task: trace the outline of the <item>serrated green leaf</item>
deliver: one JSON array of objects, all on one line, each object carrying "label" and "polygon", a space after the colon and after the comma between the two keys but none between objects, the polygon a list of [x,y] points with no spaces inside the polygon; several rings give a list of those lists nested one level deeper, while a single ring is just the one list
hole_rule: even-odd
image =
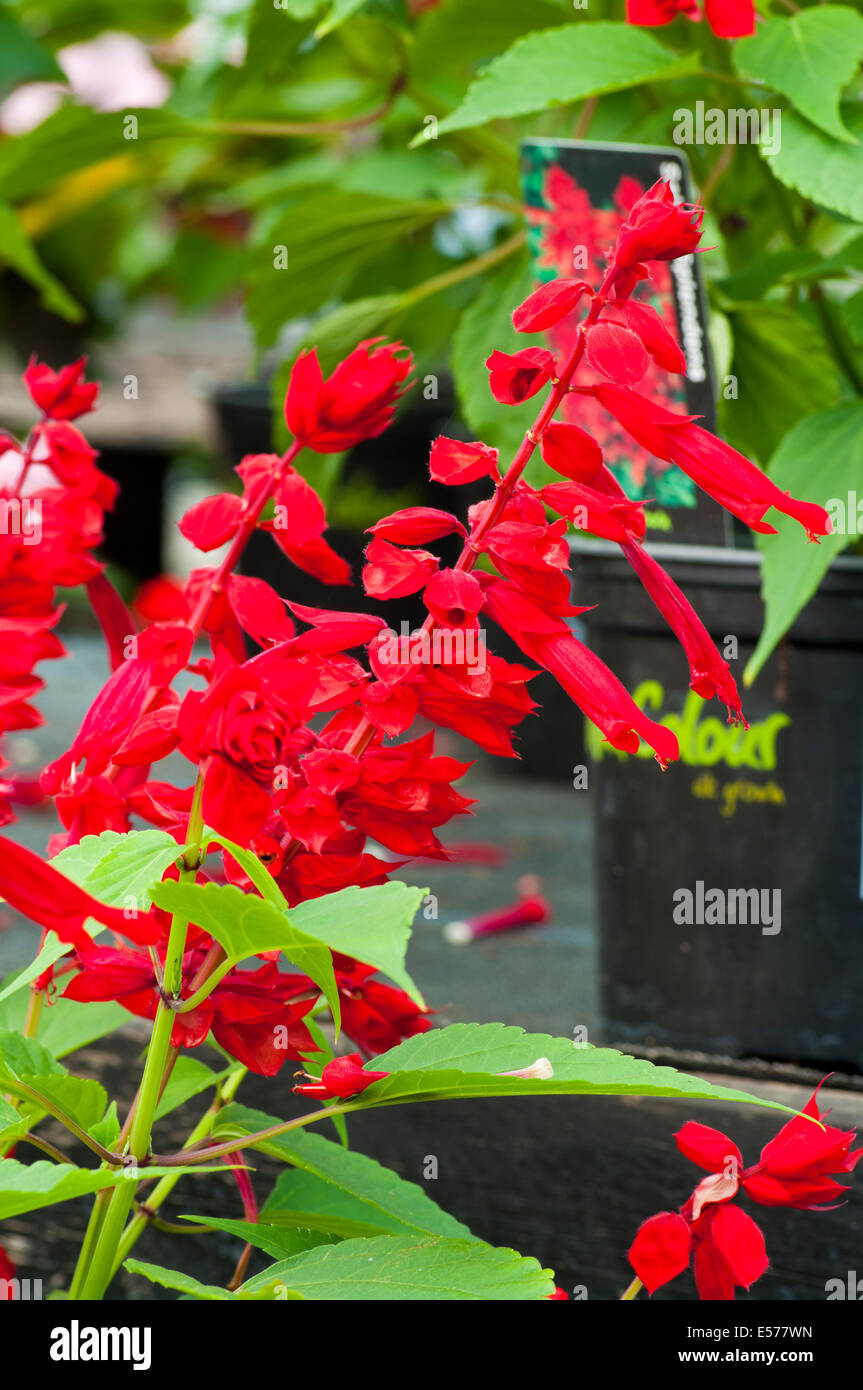
[{"label": "serrated green leaf", "polygon": [[[531,34],[517,40],[509,50],[489,63],[471,84],[461,104],[438,124],[438,134],[485,124],[491,120],[522,115],[652,81],[659,81],[682,76],[698,67],[698,54],[677,55],[640,29],[622,22],[596,22],[568,25]],[[426,138],[423,131],[414,143]]]},{"label": "serrated green leaf", "polygon": [[843,141],[853,140],[839,115],[839,103],[843,89],[854,77],[863,54],[863,19],[856,11],[847,6],[823,4],[794,14],[761,21],[754,35],[737,41],[732,50],[734,66],[740,75],[752,78],[785,95],[802,114],[827,133]]},{"label": "serrated green leaf", "polygon": [[[297,1129],[263,1142],[259,1149],[291,1165],[291,1170],[281,1176],[261,1211],[261,1219],[275,1225],[297,1226],[344,1236],[381,1232],[429,1234],[473,1239],[468,1228],[437,1206],[421,1187],[404,1179],[364,1154],[349,1150],[319,1134]],[[220,1114],[218,1134],[248,1134],[279,1124],[278,1119],[233,1103]]]},{"label": "serrated green leaf", "polygon": [[738,398],[722,402],[721,415],[722,434],[735,446],[765,465],[786,432],[803,416],[832,404],[840,391],[836,363],[818,327],[798,310],[788,305],[758,302],[738,305],[728,311],[734,347],[732,370],[738,381]]},{"label": "serrated green leaf", "polygon": [[[769,464],[769,476],[781,489],[825,505],[836,498],[847,505],[849,492],[863,497],[863,402],[857,401],[836,406],[806,417],[787,434]],[[857,516],[843,532],[837,528],[817,544],[801,542],[800,529],[790,518],[777,518],[778,535],[756,535],[756,542],[762,553],[762,594],[766,610],[764,628],[743,676],[746,684],[751,684],[780,640],[817,589],[830,564],[857,535]]]},{"label": "serrated green leaf", "polygon": [[[783,114],[781,146],[771,152],[761,145],[760,151],[775,176],[784,184],[825,208],[837,211],[858,222],[863,222],[863,143],[839,142],[814,127],[801,116],[789,111]],[[860,142],[863,135],[863,110],[857,105],[841,109],[844,123],[855,142]]]},{"label": "serrated green leaf", "polygon": [[[429,1098],[477,1098],[485,1096],[591,1094],[643,1095],[743,1101],[785,1111],[787,1107],[610,1049],[575,1045],[571,1039],[526,1033],[520,1028],[499,1023],[455,1024],[414,1036],[390,1051],[373,1058],[367,1069],[391,1073],[385,1079],[374,1083],[357,1098],[357,1103],[386,1104]],[[501,1074],[532,1067],[541,1058],[553,1067],[553,1076],[546,1080]]]},{"label": "serrated green leaf", "polygon": [[153,901],[164,910],[179,914],[207,931],[224,949],[229,960],[236,962],[265,952],[279,950],[321,988],[339,1026],[340,1010],[331,952],[321,941],[294,926],[293,920],[271,902],[244,892],[234,885],[180,883],[167,881],[152,888]]},{"label": "serrated green leaf", "polygon": [[35,1040],[24,1036],[18,1032],[11,1030],[0,1032],[0,1076],[22,1077],[24,1075],[65,1075],[66,1070],[43,1044]]},{"label": "serrated green leaf", "polygon": [[[57,1105],[82,1128],[88,1131],[102,1119],[105,1113],[108,1099],[105,1089],[94,1079],[54,1073],[47,1075],[20,1073],[17,1078],[40,1097]],[[27,1097],[22,1100],[22,1113],[29,1115],[33,1124],[48,1113],[48,1108]]]},{"label": "serrated green leaf", "polygon": [[253,1301],[272,1297],[266,1292],[259,1293],[239,1291],[231,1292],[222,1287],[204,1284],[193,1277],[184,1273],[133,1259],[124,1261],[124,1268],[131,1273],[141,1275],[151,1281],[199,1301]]},{"label": "serrated green leaf", "polygon": [[255,1223],[239,1220],[197,1216],[184,1216],[180,1218],[203,1228],[224,1231],[278,1259],[288,1258],[306,1250],[333,1243],[338,1237],[325,1235],[315,1231],[291,1229],[268,1224],[262,1221]]},{"label": "serrated green leaf", "polygon": [[[17,214],[11,206],[0,202],[0,264],[9,266],[38,290],[41,302],[46,309],[70,321],[79,322],[84,316],[84,311],[73,297],[43,263],[21,224]],[[0,43],[2,43],[2,28],[0,28]]]},{"label": "serrated green leaf", "polygon": [[151,905],[147,890],[160,881],[166,869],[179,858],[181,850],[174,838],[165,831],[154,829],[126,833],[88,872],[86,883],[87,891],[100,900],[110,905],[123,906],[131,897],[144,910]]},{"label": "serrated green leaf", "polygon": [[291,910],[291,920],[299,928],[335,951],[349,955],[366,964],[373,965],[409,994],[422,1007],[424,1000],[405,968],[404,963],[413,921],[427,891],[395,880],[384,884],[361,888],[354,886],[304,902]]},{"label": "serrated green leaf", "polygon": [[139,1183],[145,1175],[147,1179],[167,1176],[202,1175],[207,1172],[226,1171],[231,1165],[205,1168],[201,1166],[165,1167],[153,1165],[136,1170],[82,1169],[69,1164],[56,1164],[41,1160],[27,1166],[13,1159],[3,1158],[0,1162],[0,1221],[14,1216],[128,1182]]},{"label": "serrated green leaf", "polygon": [[387,1236],[371,1239],[354,1239],[313,1250],[274,1265],[242,1285],[241,1293],[260,1292],[270,1288],[289,1290],[307,1300],[415,1301],[492,1300],[521,1301],[548,1298],[553,1291],[553,1277],[535,1259],[522,1257],[512,1250],[454,1239],[413,1239]]}]

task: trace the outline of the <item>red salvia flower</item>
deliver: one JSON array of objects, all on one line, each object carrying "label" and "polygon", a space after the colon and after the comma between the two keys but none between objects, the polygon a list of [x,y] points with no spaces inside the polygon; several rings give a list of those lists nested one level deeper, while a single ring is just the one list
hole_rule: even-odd
[{"label": "red salvia flower", "polygon": [[490,373],[490,389],[495,399],[502,404],[517,405],[533,396],[551,380],[555,372],[555,362],[553,354],[545,349],[535,347],[523,349],[513,355],[497,350],[493,352],[486,363]]},{"label": "red salvia flower", "polygon": [[125,911],[110,907],[100,902],[29,850],[0,836],[0,893],[11,906],[46,929],[55,931],[60,940],[77,945],[90,941],[84,925],[90,917],[137,942],[150,943],[159,939],[160,930],[150,917],[135,913],[127,916]]},{"label": "red salvia flower", "polygon": [[376,437],[388,427],[412,366],[412,355],[399,343],[385,344],[379,339],[364,340],[325,380],[315,350],[300,354],[293,368],[285,405],[287,426],[299,443],[318,452],[328,453],[350,448],[365,439]]},{"label": "red salvia flower", "polygon": [[69,420],[93,410],[99,389],[98,383],[85,383],[83,379],[87,358],[83,357],[57,372],[33,357],[23,375],[23,379],[32,400],[45,416],[55,420]]},{"label": "red salvia flower", "polygon": [[368,1071],[364,1070],[362,1058],[357,1052],[348,1056],[336,1059],[324,1066],[320,1079],[293,1087],[294,1093],[317,1099],[349,1099],[358,1094],[377,1081],[385,1079],[388,1073]]},{"label": "red salvia flower", "polygon": [[670,260],[695,251],[700,238],[703,210],[699,207],[676,202],[670,184],[664,180],[658,180],[631,208],[620,230],[614,253],[614,264],[619,269],[631,269],[648,260]]},{"label": "red salvia flower", "polygon": [[468,483],[487,476],[498,479],[498,451],[480,442],[467,443],[440,436],[432,444],[429,463],[430,478],[434,481],[451,485]]},{"label": "red salvia flower", "polygon": [[[752,0],[704,0],[704,12],[710,28],[719,38],[730,38],[747,37],[755,33],[755,11]],[[626,16],[629,23],[640,26],[658,26],[668,24],[679,14],[684,14],[688,19],[701,20],[701,11],[696,0],[627,0]]]},{"label": "red salvia flower", "polygon": [[820,1084],[800,1115],[793,1117],[763,1149],[758,1163],[746,1169],[738,1146],[724,1133],[695,1122],[687,1122],[674,1138],[681,1153],[708,1172],[679,1212],[661,1212],[640,1226],[628,1255],[635,1272],[650,1294],[685,1270],[692,1257],[699,1298],[706,1300],[732,1300],[737,1287],[749,1288],[767,1269],[768,1262],[763,1235],[755,1222],[732,1201],[741,1191],[759,1204],[817,1210],[847,1190],[830,1175],[852,1172],[863,1154],[863,1149],[851,1150],[856,1134],[825,1125],[816,1103]]}]

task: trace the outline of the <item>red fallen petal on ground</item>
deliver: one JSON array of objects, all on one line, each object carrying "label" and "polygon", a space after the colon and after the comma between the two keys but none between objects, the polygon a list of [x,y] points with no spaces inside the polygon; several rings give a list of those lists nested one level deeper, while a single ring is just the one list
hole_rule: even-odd
[{"label": "red fallen petal on ground", "polygon": [[236,531],[245,508],[243,498],[235,494],[223,493],[204,499],[186,512],[178,524],[182,535],[199,549],[208,552],[218,548],[232,538]]},{"label": "red fallen petal on ground", "polygon": [[429,552],[421,550],[402,550],[384,540],[373,540],[366,549],[366,563],[362,575],[365,592],[372,597],[386,599],[403,597],[415,592],[425,584],[438,567],[439,560]]},{"label": "red fallen petal on ground", "polygon": [[688,1267],[691,1250],[691,1238],[689,1224],[677,1213],[668,1211],[656,1214],[641,1224],[627,1255],[635,1272],[650,1294],[676,1277]]},{"label": "red fallen petal on ground", "polygon": [[679,1151],[688,1159],[709,1172],[718,1173],[722,1172],[728,1167],[729,1159],[736,1165],[735,1172],[740,1173],[743,1167],[743,1158],[739,1149],[731,1139],[722,1132],[690,1120],[674,1136]]},{"label": "red fallen petal on ground", "polygon": [[625,386],[634,386],[643,378],[649,366],[649,356],[639,337],[628,329],[617,324],[606,322],[600,322],[590,327],[586,334],[585,353],[587,362],[598,372],[610,380]]},{"label": "red fallen petal on ground", "polygon": [[377,537],[395,543],[409,545],[423,544],[456,532],[464,537],[467,533],[463,525],[451,513],[431,507],[411,507],[385,517],[367,530]]},{"label": "red fallen petal on ground", "polygon": [[465,484],[486,476],[498,478],[498,451],[480,442],[464,442],[440,436],[433,441],[429,461],[430,478],[434,481],[449,485]]},{"label": "red fallen petal on ground", "polygon": [[575,309],[584,294],[590,292],[590,287],[586,282],[569,279],[556,279],[542,285],[530,295],[512,312],[512,323],[517,332],[532,333],[542,331],[555,325]]},{"label": "red fallen petal on ground", "polygon": [[575,425],[553,420],[546,428],[541,439],[541,451],[544,461],[557,472],[574,481],[590,484],[600,470],[603,460],[602,451],[594,439],[585,431]]}]

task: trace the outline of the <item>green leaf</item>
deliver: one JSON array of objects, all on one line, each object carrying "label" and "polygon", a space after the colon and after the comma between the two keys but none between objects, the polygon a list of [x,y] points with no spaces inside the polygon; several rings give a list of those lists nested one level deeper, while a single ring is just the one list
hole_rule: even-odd
[{"label": "green leaf", "polygon": [[[121,851],[123,845],[136,834],[163,834],[163,832],[133,832],[125,835],[112,831],[105,831],[100,834],[84,836],[81,841],[63,850],[50,861],[51,865],[79,886],[91,890],[90,879],[100,864],[114,852]],[[33,962],[8,980],[0,991],[0,1003],[28,985],[69,950],[69,946],[52,934]],[[89,927],[90,934],[95,937],[106,928],[91,919]],[[91,1024],[97,1019],[96,1005],[87,1005]],[[103,1035],[101,1031],[73,1045],[79,1046],[95,1037]],[[178,850],[174,842],[175,858]],[[100,892],[93,895],[101,898]],[[71,1046],[64,1050],[74,1050]],[[110,1027],[102,1031],[111,1031]]]},{"label": "green leaf", "polygon": [[758,302],[736,306],[728,312],[735,351],[731,370],[738,379],[739,398],[722,402],[721,421],[724,435],[746,454],[752,453],[765,465],[783,436],[797,420],[834,402],[840,390],[836,362],[817,326],[795,308],[786,305]]},{"label": "green leaf", "polygon": [[49,81],[65,81],[65,76],[51,53],[17,23],[8,12],[0,12],[0,93],[4,95],[19,83],[42,80]]},{"label": "green leaf", "polygon": [[446,0],[443,4],[423,14],[416,25],[416,36],[411,53],[411,65],[415,83],[426,84],[440,75],[470,70],[477,62],[503,53],[516,40],[529,33],[561,24],[565,17],[578,23],[570,0],[481,0]]},{"label": "green leaf", "polygon": [[[760,151],[773,173],[781,182],[825,208],[840,212],[858,222],[863,222],[863,144],[836,141],[793,112],[783,114],[781,146],[772,152],[761,146]],[[863,133],[863,108],[855,106],[843,109],[844,123],[854,140],[859,142]]]},{"label": "green leaf", "polygon": [[143,1176],[150,1178],[183,1175],[197,1175],[218,1170],[198,1166],[168,1167],[152,1166],[135,1170],[81,1169],[69,1164],[56,1164],[41,1160],[27,1166],[13,1159],[3,1158],[0,1162],[0,1220],[104,1189],[116,1187],[125,1182],[140,1182]]},{"label": "green leaf", "polygon": [[[39,1018],[36,1037],[54,1057],[60,1058],[117,1029],[129,1020],[129,1015],[120,1005],[111,1002],[86,1004],[61,997],[55,998],[49,1009],[44,1007]],[[10,996],[0,999],[0,1029],[23,1031],[29,997],[22,989],[16,993],[10,981],[7,986]]]},{"label": "green leaf", "polygon": [[[824,505],[837,498],[846,506],[849,492],[863,497],[863,402],[858,401],[835,406],[805,418],[785,437],[769,465],[769,477],[782,489]],[[774,649],[818,587],[831,562],[857,535],[856,515],[843,531],[837,528],[817,544],[802,541],[799,527],[790,519],[773,517],[778,527],[778,535],[757,535],[756,542],[762,553],[762,593],[766,611],[764,629],[744,674],[744,682],[750,686]]]},{"label": "green leaf", "polygon": [[863,20],[856,10],[840,5],[821,5],[792,15],[769,19],[760,23],[754,36],[739,40],[733,47],[733,63],[739,75],[752,78],[785,95],[802,114],[827,133],[843,141],[853,140],[839,115],[839,102],[843,89],[854,77],[863,56]]},{"label": "green leaf", "polygon": [[[672,79],[686,74],[699,66],[697,53],[683,57],[670,51],[642,30],[621,22],[583,22],[543,31],[518,39],[511,48],[488,64],[470,86],[461,104],[438,124],[438,134],[480,125],[494,119],[513,117],[648,82]],[[426,138],[424,131],[414,141],[415,145]]]},{"label": "green leaf", "polygon": [[[331,189],[324,192],[316,190],[291,207],[277,222],[269,224],[250,255],[248,313],[261,347],[271,346],[285,324],[315,312],[339,296],[364,264],[386,254],[392,244],[430,225],[452,208],[450,202],[438,199],[401,200]],[[275,248],[284,247],[287,253],[287,266],[277,266]]]},{"label": "green leaf", "polygon": [[[391,1074],[364,1091],[356,1103],[389,1104],[409,1100],[518,1095],[610,1094],[736,1100],[787,1111],[787,1107],[610,1049],[576,1045],[569,1039],[526,1033],[520,1028],[499,1023],[482,1024],[455,1024],[423,1033],[372,1059],[367,1069]],[[532,1066],[540,1059],[547,1059],[554,1069],[551,1080],[530,1079],[500,1074]]]},{"label": "green leaf", "polygon": [[[468,1228],[440,1208],[419,1186],[404,1179],[364,1154],[349,1150],[319,1134],[297,1129],[263,1142],[259,1149],[293,1166],[280,1177],[262,1209],[261,1220],[271,1224],[299,1227],[345,1236],[386,1232],[401,1234],[407,1232],[473,1239]],[[279,1124],[279,1119],[232,1103],[221,1114],[218,1129],[220,1137],[230,1133],[248,1134]]]},{"label": "green leaf", "polygon": [[241,1293],[262,1292],[268,1289],[288,1290],[306,1300],[360,1301],[521,1301],[548,1298],[553,1291],[553,1276],[532,1258],[524,1258],[512,1250],[462,1240],[429,1238],[421,1241],[387,1236],[371,1239],[353,1239],[307,1252],[272,1266],[242,1285]]},{"label": "green leaf", "polygon": [[151,1281],[199,1301],[252,1301],[258,1299],[267,1299],[272,1296],[266,1292],[260,1293],[239,1291],[231,1292],[222,1287],[204,1284],[193,1277],[184,1273],[133,1259],[124,1261],[124,1268],[131,1273],[141,1275]]},{"label": "green leaf", "polygon": [[0,1032],[0,1076],[19,1077],[26,1075],[65,1075],[65,1069],[42,1043],[11,1030]]},{"label": "green leaf", "polygon": [[202,1228],[220,1230],[236,1236],[241,1240],[254,1246],[276,1259],[284,1259],[322,1245],[332,1243],[337,1237],[325,1236],[318,1232],[277,1227],[263,1222],[254,1223],[240,1220],[195,1216],[184,1216],[179,1219],[191,1222]]},{"label": "green leaf", "polygon": [[366,964],[375,966],[420,1005],[425,1005],[422,996],[406,970],[404,963],[413,920],[428,890],[410,886],[398,881],[391,881],[386,884],[362,888],[351,887],[304,902],[291,910],[291,921],[300,929],[338,952],[347,954]]},{"label": "green leaf", "polygon": [[151,894],[155,903],[163,910],[178,914],[206,930],[224,949],[228,959],[235,963],[265,952],[280,950],[321,988],[339,1026],[339,1002],[330,950],[317,939],[296,928],[290,918],[271,902],[244,892],[234,885],[197,884],[166,881],[152,888]]},{"label": "green leaf", "polygon": [[112,1101],[101,1120],[91,1126],[89,1132],[91,1137],[108,1149],[112,1150],[119,1136],[121,1126],[119,1121],[116,1101]]},{"label": "green leaf", "polygon": [[[47,1100],[55,1103],[87,1132],[102,1119],[106,1111],[108,1098],[104,1088],[94,1079],[54,1073],[46,1075],[24,1073],[19,1075],[18,1079]],[[29,1114],[32,1124],[49,1112],[46,1107],[28,1098],[22,1100],[22,1113]]]},{"label": "green leaf", "polygon": [[4,1099],[0,1098],[0,1144],[4,1149],[27,1134],[32,1124],[32,1120],[28,1117],[24,1116]]},{"label": "green leaf", "polygon": [[334,0],[328,13],[316,28],[315,34],[320,39],[337,28],[366,4],[368,0]]},{"label": "green leaf", "polygon": [[124,835],[91,869],[86,878],[87,891],[100,900],[113,906],[123,906],[133,898],[145,912],[150,905],[149,888],[159,882],[167,868],[179,858],[181,850],[174,838],[164,831],[153,828]]},{"label": "green leaf", "polygon": [[[80,321],[84,316],[83,309],[42,262],[35,248],[24,230],[14,209],[6,203],[0,203],[0,264],[7,265],[34,286],[39,292],[41,302],[46,309],[70,321]],[[2,29],[0,29],[0,45],[2,45]]]},{"label": "green leaf", "polygon": [[214,1086],[228,1074],[230,1068],[226,1068],[218,1073],[197,1059],[181,1055],[176,1062],[158,1105],[155,1118],[159,1120],[209,1087]]}]

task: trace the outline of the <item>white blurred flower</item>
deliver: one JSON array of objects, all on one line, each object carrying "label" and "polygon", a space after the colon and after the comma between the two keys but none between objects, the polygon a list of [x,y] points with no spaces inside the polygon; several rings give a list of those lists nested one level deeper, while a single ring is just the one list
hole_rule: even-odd
[{"label": "white blurred flower", "polygon": [[56,54],[57,61],[66,76],[68,85],[57,83],[30,83],[22,85],[0,105],[0,128],[7,135],[23,134],[41,124],[61,103],[64,97],[70,94],[83,104],[102,112],[162,106],[170,93],[170,83],[163,73],[155,66],[145,45],[131,35],[109,31],[87,42],[69,46]]}]

